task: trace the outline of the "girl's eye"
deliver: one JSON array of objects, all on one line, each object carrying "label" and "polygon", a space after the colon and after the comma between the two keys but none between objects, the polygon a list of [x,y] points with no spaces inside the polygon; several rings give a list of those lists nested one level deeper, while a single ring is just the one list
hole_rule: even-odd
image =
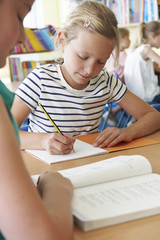
[{"label": "girl's eye", "polygon": [[89,57],[84,57],[79,55],[79,58],[83,60],[87,60],[88,58]]},{"label": "girl's eye", "polygon": [[106,63],[104,62],[98,61],[98,64],[103,65]]}]

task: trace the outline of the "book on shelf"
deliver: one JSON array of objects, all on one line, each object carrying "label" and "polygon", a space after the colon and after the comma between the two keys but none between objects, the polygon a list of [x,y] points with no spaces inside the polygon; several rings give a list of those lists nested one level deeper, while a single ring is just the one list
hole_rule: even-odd
[{"label": "book on shelf", "polygon": [[23,74],[23,79],[25,79],[31,71],[37,67],[39,64],[40,66],[40,62],[34,61],[24,61],[20,64],[22,64]]},{"label": "book on shelf", "polygon": [[[34,52],[35,51],[32,45],[31,41],[32,40],[28,38],[27,33],[26,35],[27,30],[25,30],[25,42],[24,46],[26,47],[28,53],[29,52]],[[21,45],[23,45],[22,43]],[[15,48],[16,50],[16,47]]]},{"label": "book on shelf", "polygon": [[115,14],[117,18],[119,25],[124,25],[134,23],[149,22],[147,21],[158,20],[159,18],[158,9],[159,3],[156,1],[158,0],[108,0],[103,2],[115,13]]},{"label": "book on shelf", "polygon": [[9,58],[10,73],[11,77],[11,81],[13,82],[22,81],[23,79],[23,71],[20,59],[18,58]]},{"label": "book on shelf", "polygon": [[[74,187],[72,206],[72,212],[74,216],[75,222],[83,231],[88,231],[121,223],[146,217],[158,214],[160,213],[160,175],[158,174],[152,173],[152,168],[150,162],[142,155],[128,155],[124,156],[120,156],[108,159],[77,167],[59,171],[62,175],[70,179]],[[31,178],[36,185],[39,175],[35,175]]]},{"label": "book on shelf", "polygon": [[24,61],[20,64],[22,64],[23,74],[23,79],[27,77],[30,72],[34,70],[37,66],[42,65],[44,65],[50,62],[55,62],[53,61]]},{"label": "book on shelf", "polygon": [[23,61],[21,63],[21,59],[18,57],[10,57],[9,60],[10,71],[11,79],[12,82],[22,81],[27,77],[29,73],[39,65],[46,64],[54,61]]},{"label": "book on shelf", "polygon": [[54,44],[52,40],[52,37],[56,34],[56,30],[53,26],[49,25],[43,28],[37,29],[25,28],[25,37],[26,39],[24,44],[20,44],[16,45],[13,51],[12,50],[12,54],[23,53],[42,52],[46,51],[50,51],[54,50]]},{"label": "book on shelf", "polygon": [[43,45],[46,50],[50,50],[48,46],[48,45],[44,39],[46,39],[41,35],[39,30],[35,30],[37,31],[34,31],[34,35],[35,34],[37,38],[40,42],[42,45],[42,47]]},{"label": "book on shelf", "polygon": [[54,49],[54,43],[53,43],[51,35],[48,33],[49,32],[42,29],[43,30],[39,31],[40,37],[42,40],[40,41],[44,41],[43,44],[46,48],[47,50],[51,50]]},{"label": "book on shelf", "polygon": [[43,45],[41,43],[37,37],[35,33],[32,29],[27,29],[26,27],[25,32],[26,34],[28,39],[30,39],[30,41],[35,52],[38,52],[45,51],[45,49]]}]

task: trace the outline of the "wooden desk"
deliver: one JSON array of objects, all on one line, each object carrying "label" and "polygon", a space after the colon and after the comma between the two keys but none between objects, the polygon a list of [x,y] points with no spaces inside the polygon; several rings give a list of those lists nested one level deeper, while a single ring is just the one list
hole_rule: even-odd
[{"label": "wooden desk", "polygon": [[[108,227],[88,232],[82,232],[79,228],[75,226],[74,231],[74,240],[160,240],[160,215],[150,217],[141,219],[129,222]],[[22,155],[24,159],[25,164],[30,174],[38,174],[46,170],[56,171],[69,168],[78,166],[102,160],[120,155],[128,155],[139,154],[145,156],[151,163],[154,172],[160,174],[160,143],[153,145],[131,149],[115,152],[107,154],[80,159],[70,161],[66,162],[62,162],[49,165],[37,159],[24,151],[22,151]],[[149,137],[154,140],[160,141],[160,131],[159,131],[149,136]]]}]

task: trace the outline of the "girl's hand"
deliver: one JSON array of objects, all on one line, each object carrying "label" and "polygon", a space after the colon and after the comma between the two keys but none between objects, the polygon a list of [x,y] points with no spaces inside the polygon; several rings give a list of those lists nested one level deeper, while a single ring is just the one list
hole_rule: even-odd
[{"label": "girl's hand", "polygon": [[99,134],[95,141],[93,145],[96,147],[110,147],[114,146],[120,142],[125,141],[125,142],[129,142],[133,140],[133,139],[129,133],[128,129],[127,128],[121,129],[114,127],[107,127],[104,131]]},{"label": "girl's hand", "polygon": [[59,154],[57,155],[63,154],[67,154],[71,152],[73,148],[73,143],[74,145],[75,140],[72,136],[68,135],[62,135],[58,133],[43,133],[45,134],[41,134],[41,145],[42,149],[48,150],[47,151],[51,154]]},{"label": "girl's hand", "polygon": [[47,198],[49,194],[57,195],[55,197],[55,200],[57,196],[62,197],[60,198],[64,200],[65,196],[68,196],[70,200],[71,199],[73,194],[73,186],[70,180],[62,176],[60,173],[56,172],[45,172],[41,174],[38,180],[37,187],[38,190],[42,198],[46,196]]},{"label": "girl's hand", "polygon": [[73,186],[70,180],[64,177],[59,173],[55,172],[46,172],[42,174],[41,174],[37,185],[37,189],[39,192],[43,202],[48,212],[51,217],[54,224],[53,227],[53,231],[57,233],[58,234],[53,234],[57,237],[53,237],[53,239],[72,239],[71,235],[72,235],[73,228],[72,203],[73,190]]}]

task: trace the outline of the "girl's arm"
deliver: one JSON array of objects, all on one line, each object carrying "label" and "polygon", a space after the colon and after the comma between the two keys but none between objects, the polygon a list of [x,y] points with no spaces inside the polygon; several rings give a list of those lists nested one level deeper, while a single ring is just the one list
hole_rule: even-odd
[{"label": "girl's arm", "polygon": [[[15,134],[5,106],[1,98],[0,99],[0,172],[0,190],[1,194],[0,199],[0,228],[5,238],[9,240],[27,240],[44,239],[48,240],[59,239],[71,239],[73,224],[71,210],[72,186],[70,182],[58,174],[47,174],[40,179],[41,193],[44,205],[26,170],[23,162]],[[52,198],[52,204],[50,203]]]},{"label": "girl's arm", "polygon": [[[21,147],[21,149],[43,149],[47,150],[50,154],[67,154],[71,152],[73,148],[73,145],[75,141],[75,139],[69,135],[65,136],[63,136],[58,133],[34,133],[30,132],[20,131]],[[18,126],[20,127],[30,113],[31,111],[30,109],[19,97],[15,96],[14,102],[12,108],[12,113],[17,122]]]},{"label": "girl's arm", "polygon": [[146,60],[151,59],[152,61],[158,63],[156,64],[160,64],[160,57],[150,46],[146,46],[146,48],[145,46],[141,54],[141,55],[145,61]]},{"label": "girl's arm", "polygon": [[154,132],[160,129],[160,113],[148,104],[132,93],[128,90],[123,98],[119,103],[120,106],[126,111],[131,114],[134,118],[138,120],[135,123],[128,127],[121,129],[113,127],[109,127],[99,134],[94,144],[94,146],[104,147],[109,146],[113,146],[123,141],[129,142],[133,140],[134,139],[145,136]]}]

